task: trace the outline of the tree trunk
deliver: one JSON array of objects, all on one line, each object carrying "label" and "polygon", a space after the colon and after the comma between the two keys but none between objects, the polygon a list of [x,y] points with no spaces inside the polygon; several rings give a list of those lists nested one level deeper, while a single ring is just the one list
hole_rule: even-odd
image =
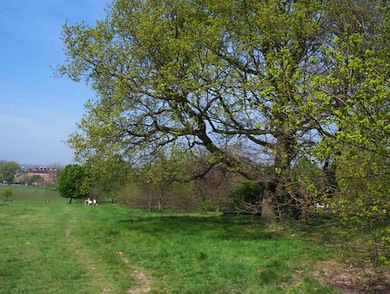
[{"label": "tree trunk", "polygon": [[153,205],[152,195],[150,191],[148,193],[148,212],[150,213],[152,210],[152,203]]},{"label": "tree trunk", "polygon": [[[295,195],[292,189],[291,170],[291,164],[297,153],[297,143],[295,138],[288,132],[288,125],[283,126],[284,131],[279,135],[275,151],[276,151],[274,163],[275,175],[275,196],[278,207],[279,214],[278,216],[281,220],[289,217],[289,214],[293,214],[293,219],[299,219],[301,215],[301,203],[296,199],[297,195]],[[285,121],[287,121],[286,117]]]},{"label": "tree trunk", "polygon": [[162,192],[160,190],[159,196],[158,207],[158,211],[161,212],[164,210],[164,197]]},{"label": "tree trunk", "polygon": [[69,204],[73,203],[72,202],[72,197],[70,197]]},{"label": "tree trunk", "polygon": [[[323,171],[325,176],[325,180],[326,190],[325,192],[328,198],[331,198],[337,190],[338,188],[338,183],[336,175],[337,167],[336,161],[335,158],[330,158],[328,157],[325,161],[323,167]],[[339,155],[340,155],[340,151],[337,151],[335,157]]]},{"label": "tree trunk", "polygon": [[263,184],[263,192],[262,205],[261,218],[263,222],[268,223],[272,223],[276,222],[276,214],[274,196],[275,188],[274,190],[275,185],[268,182],[264,183]]}]

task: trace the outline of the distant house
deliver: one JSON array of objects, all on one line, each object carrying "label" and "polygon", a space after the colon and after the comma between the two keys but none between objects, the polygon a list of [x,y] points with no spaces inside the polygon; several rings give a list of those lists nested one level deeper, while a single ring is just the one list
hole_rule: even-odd
[{"label": "distant house", "polygon": [[42,177],[45,183],[51,184],[55,184],[60,171],[56,168],[29,168],[27,171],[27,176],[31,178],[33,176],[38,176]]}]

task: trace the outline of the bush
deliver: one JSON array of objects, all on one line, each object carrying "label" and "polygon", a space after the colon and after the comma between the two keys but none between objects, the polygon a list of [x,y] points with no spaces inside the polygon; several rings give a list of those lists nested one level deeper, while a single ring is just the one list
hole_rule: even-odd
[{"label": "bush", "polygon": [[229,196],[233,201],[235,208],[240,210],[244,210],[248,212],[256,212],[260,209],[263,193],[263,188],[259,184],[252,182],[246,182],[237,187],[230,192]]}]

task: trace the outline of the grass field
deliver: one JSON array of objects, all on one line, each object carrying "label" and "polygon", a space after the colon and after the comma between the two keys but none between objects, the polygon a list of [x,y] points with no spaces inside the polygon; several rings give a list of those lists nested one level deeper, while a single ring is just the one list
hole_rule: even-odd
[{"label": "grass field", "polygon": [[[88,207],[78,203],[68,204],[68,200],[58,196],[55,191],[30,187],[13,187],[13,202],[0,202],[1,237],[0,242],[0,293],[203,293],[337,293],[336,291],[321,285],[307,275],[316,261],[329,259],[328,250],[324,246],[303,238],[286,230],[272,230],[249,217],[211,215],[167,214],[155,214],[110,204]],[[0,192],[5,187],[0,185]]]}]

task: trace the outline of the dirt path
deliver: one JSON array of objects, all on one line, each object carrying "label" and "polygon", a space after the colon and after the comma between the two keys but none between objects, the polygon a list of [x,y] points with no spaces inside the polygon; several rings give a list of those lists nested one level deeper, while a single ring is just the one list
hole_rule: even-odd
[{"label": "dirt path", "polygon": [[[113,293],[113,288],[109,279],[102,274],[98,269],[98,266],[94,264],[93,260],[87,252],[80,249],[76,242],[72,236],[71,229],[67,228],[65,232],[66,239],[68,243],[70,248],[75,254],[80,263],[85,267],[88,273],[89,279],[90,284],[98,287],[102,289],[102,293]],[[131,278],[136,282],[136,286],[133,287],[127,290],[126,293],[131,294],[135,294],[148,293],[151,289],[152,281],[142,270],[131,265],[127,259],[121,253],[117,253],[120,257],[122,261],[126,266],[129,270]]]},{"label": "dirt path", "polygon": [[80,249],[76,242],[72,236],[70,228],[67,228],[65,232],[66,239],[68,242],[70,250],[74,252],[79,262],[84,266],[88,273],[89,279],[89,283],[98,287],[102,289],[102,293],[111,293],[112,287],[110,281],[96,268],[98,268],[94,263],[92,258],[90,258],[88,254]]},{"label": "dirt path", "polygon": [[133,276],[137,281],[139,285],[135,287],[128,290],[127,293],[130,294],[148,293],[151,289],[151,280],[142,272],[138,270],[136,270],[133,274]]},{"label": "dirt path", "polygon": [[[127,294],[133,294],[148,293],[151,289],[152,280],[147,276],[146,276],[144,272],[139,269],[134,269],[132,275],[133,279],[137,282],[136,286],[127,290]],[[127,266],[129,265],[129,261],[121,255],[121,259]]]}]

